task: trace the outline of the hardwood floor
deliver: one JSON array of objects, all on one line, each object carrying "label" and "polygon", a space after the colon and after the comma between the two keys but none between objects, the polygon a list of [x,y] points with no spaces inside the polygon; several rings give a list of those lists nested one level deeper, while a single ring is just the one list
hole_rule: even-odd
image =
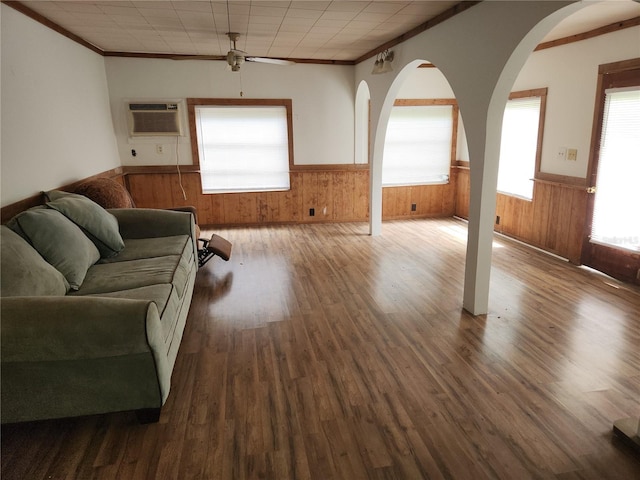
[{"label": "hardwood floor", "polygon": [[326,224],[217,230],[235,244],[230,262],[215,259],[199,271],[194,298],[174,373],[171,393],[158,424],[140,425],[131,412],[6,426],[2,428],[2,479],[21,479],[329,479],[640,479],[640,458],[611,435],[613,420],[640,415],[640,290],[496,236],[489,315],[475,318],[461,310],[466,224],[449,218],[383,223],[383,236],[368,237],[366,224]]}]

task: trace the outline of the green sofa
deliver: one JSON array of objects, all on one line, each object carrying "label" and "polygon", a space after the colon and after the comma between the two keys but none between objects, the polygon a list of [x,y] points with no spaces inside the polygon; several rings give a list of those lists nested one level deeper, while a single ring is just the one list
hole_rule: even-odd
[{"label": "green sofa", "polygon": [[1,228],[1,402],[1,421],[6,423],[135,410],[141,422],[156,422],[170,391],[171,376],[185,326],[198,266],[194,218],[190,213],[147,209],[125,209],[105,210],[84,197],[60,192],[49,192],[50,203],[21,213]]}]

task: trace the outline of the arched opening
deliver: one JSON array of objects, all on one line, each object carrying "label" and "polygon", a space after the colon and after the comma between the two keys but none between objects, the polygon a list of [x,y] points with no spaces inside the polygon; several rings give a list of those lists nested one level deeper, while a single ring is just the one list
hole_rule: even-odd
[{"label": "arched opening", "polygon": [[382,169],[383,209],[382,220],[413,218],[450,217],[455,214],[455,186],[458,160],[465,157],[466,142],[459,115],[459,110],[454,93],[444,74],[433,63],[423,63],[411,71],[400,87],[393,104],[387,124]]},{"label": "arched opening", "polygon": [[[503,113],[513,82],[529,55],[544,36],[559,21],[582,7],[578,3],[563,7],[559,5],[523,3],[497,4],[489,1],[473,8],[474,16],[458,15],[448,21],[451,29],[465,31],[468,35],[454,43],[437,31],[429,31],[405,43],[395,52],[400,72],[393,78],[381,79],[370,76],[369,85],[371,90],[373,146],[370,174],[370,234],[381,234],[382,214],[382,165],[387,124],[391,109],[399,91],[411,72],[426,58],[432,59],[448,79],[460,107],[465,124],[470,163],[469,226],[463,307],[474,314],[487,313],[489,288],[500,140]],[[511,25],[510,30],[496,30],[489,38],[483,25],[499,23],[502,19]],[[485,39],[485,42],[473,41],[475,37]]]}]

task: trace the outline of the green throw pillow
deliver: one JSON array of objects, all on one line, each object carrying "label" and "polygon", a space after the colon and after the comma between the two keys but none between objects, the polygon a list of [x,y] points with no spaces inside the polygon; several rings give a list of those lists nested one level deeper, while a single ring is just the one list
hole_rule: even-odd
[{"label": "green throw pillow", "polygon": [[101,257],[105,258],[114,256],[124,248],[124,243],[119,231],[117,219],[99,205],[85,196],[54,190],[45,193],[49,200],[47,206],[60,212],[81,228],[94,243],[100,252]]},{"label": "green throw pillow", "polygon": [[44,260],[36,250],[17,234],[3,224],[0,228],[0,255],[1,261],[0,266],[1,270],[0,277],[0,293],[1,297],[20,296],[42,296],[46,295],[61,296],[66,294],[69,286],[62,274],[51,265]]},{"label": "green throw pillow", "polygon": [[63,274],[72,289],[78,291],[90,266],[99,260],[100,254],[96,247],[80,228],[58,211],[51,209],[30,209],[16,216],[14,223],[18,225],[24,236],[45,260]]}]

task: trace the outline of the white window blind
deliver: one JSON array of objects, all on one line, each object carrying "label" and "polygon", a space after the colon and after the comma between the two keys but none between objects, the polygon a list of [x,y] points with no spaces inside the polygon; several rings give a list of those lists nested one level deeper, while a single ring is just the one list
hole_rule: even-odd
[{"label": "white window blind", "polygon": [[536,158],[537,154],[541,99],[540,97],[527,97],[509,100],[506,105],[503,120],[499,165],[498,184],[497,188],[499,192],[520,197],[531,200],[533,195],[533,179],[535,172]]},{"label": "white window blind", "polygon": [[429,105],[427,106],[397,106],[393,107],[389,120],[386,134],[383,161],[382,186],[390,186],[447,183],[449,179],[451,159],[451,150],[453,130],[453,107],[449,105]]},{"label": "white window blind", "polygon": [[640,178],[640,87],[632,89],[613,89],[605,92],[605,104],[598,167],[591,241],[629,250],[640,251],[640,203],[637,195]]},{"label": "white window blind", "polygon": [[218,193],[286,190],[290,189],[289,174],[289,151],[287,111],[285,106],[199,106],[195,108],[202,185],[204,193]]}]

